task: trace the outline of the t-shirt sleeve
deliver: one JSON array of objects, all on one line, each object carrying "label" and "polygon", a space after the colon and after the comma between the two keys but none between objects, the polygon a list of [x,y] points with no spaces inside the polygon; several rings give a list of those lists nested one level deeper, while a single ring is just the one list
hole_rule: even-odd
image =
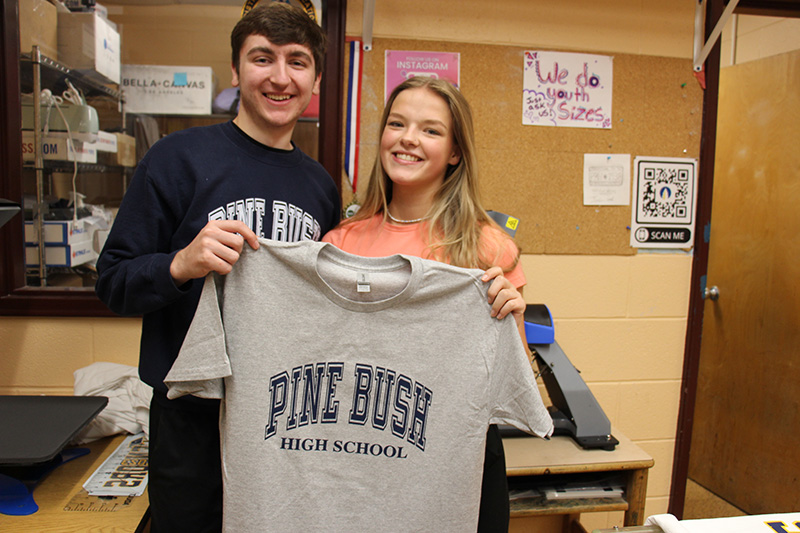
[{"label": "t-shirt sleeve", "polygon": [[220,399],[224,397],[224,378],[231,375],[231,369],[226,347],[224,328],[220,308],[218,285],[224,279],[212,273],[205,278],[202,294],[193,320],[185,338],[177,358],[164,380],[168,388],[167,397],[173,399],[189,394],[203,398]]},{"label": "t-shirt sleeve", "polygon": [[490,415],[492,424],[508,424],[526,432],[542,437],[549,437],[553,431],[552,419],[541,398],[530,360],[524,349],[514,320],[508,317],[496,323],[498,331],[495,363],[491,371],[490,388],[490,396],[496,399]]}]

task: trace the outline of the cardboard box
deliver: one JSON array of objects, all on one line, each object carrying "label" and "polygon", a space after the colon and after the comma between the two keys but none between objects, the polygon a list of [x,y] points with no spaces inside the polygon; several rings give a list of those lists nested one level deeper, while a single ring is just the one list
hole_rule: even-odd
[{"label": "cardboard box", "polygon": [[102,83],[120,83],[120,37],[112,23],[94,12],[78,13],[63,13],[58,13],[58,49],[59,61],[71,68],[82,72]]},{"label": "cardboard box", "polygon": [[[51,267],[74,267],[97,259],[97,254],[93,247],[93,241],[90,239],[63,246],[53,245],[45,245],[45,265]],[[26,245],[26,266],[35,267],[39,265],[38,246]]]},{"label": "cardboard box", "polygon": [[97,139],[94,144],[99,153],[98,157],[103,153],[117,153],[118,147],[117,138],[115,134],[102,131],[97,131]]},{"label": "cardboard box", "polygon": [[115,138],[117,148],[115,153],[98,151],[98,163],[114,166],[135,167],[137,163],[136,152],[136,142],[134,137],[121,133],[111,133]]},{"label": "cardboard box", "polygon": [[204,115],[211,114],[213,93],[213,73],[211,67],[140,65],[123,65],[120,87],[125,96],[125,108],[128,113],[187,115]]},{"label": "cardboard box", "polygon": [[98,256],[101,252],[110,233],[110,230],[102,230],[98,229],[93,236],[93,247]]},{"label": "cardboard box", "polygon": [[[92,239],[92,234],[95,228],[87,225],[85,220],[81,219],[75,221],[71,220],[65,221],[43,221],[44,241],[45,245],[67,245]],[[38,244],[36,227],[34,221],[25,221],[24,234],[26,244]]]},{"label": "cardboard box", "polygon": [[87,104],[95,108],[98,113],[99,125],[99,129],[105,131],[118,131],[126,129],[123,122],[122,111],[120,103],[105,96],[96,96],[86,95]]},{"label": "cardboard box", "polygon": [[132,136],[120,133],[116,133],[118,150],[117,153],[117,160],[119,165],[129,167],[134,167],[138,164],[136,153],[136,139]]},{"label": "cardboard box", "polygon": [[58,61],[58,22],[57,7],[46,0],[19,0],[20,48],[22,54],[31,54],[33,45],[39,45],[41,54]]},{"label": "cardboard box", "polygon": [[[94,143],[73,142],[71,148],[67,141],[67,134],[55,132],[45,136],[42,140],[42,151],[44,160],[58,160],[75,161],[85,163],[97,163],[97,150]],[[24,130],[22,133],[22,153],[23,161],[35,161],[34,135],[33,131]]]}]

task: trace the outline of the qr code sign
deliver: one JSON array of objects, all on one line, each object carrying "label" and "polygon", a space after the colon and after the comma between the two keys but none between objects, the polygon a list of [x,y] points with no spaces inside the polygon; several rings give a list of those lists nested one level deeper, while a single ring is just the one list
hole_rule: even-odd
[{"label": "qr code sign", "polygon": [[639,223],[658,222],[684,223],[691,222],[693,201],[693,167],[662,162],[642,162],[639,168],[639,211],[636,218]]}]

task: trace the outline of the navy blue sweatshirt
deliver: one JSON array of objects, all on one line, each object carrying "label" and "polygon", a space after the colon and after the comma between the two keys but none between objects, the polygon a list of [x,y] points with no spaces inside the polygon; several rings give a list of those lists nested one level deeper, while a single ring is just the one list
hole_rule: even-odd
[{"label": "navy blue sweatshirt", "polygon": [[96,286],[97,295],[113,312],[125,316],[143,316],[139,370],[141,379],[158,391],[167,392],[163,380],[176,358],[195,311],[203,284],[203,279],[192,280],[179,287],[172,280],[169,268],[175,253],[189,244],[210,219],[242,220],[260,237],[282,241],[317,240],[339,222],[340,198],[333,180],[320,164],[295,147],[292,151],[271,149],[251,139],[231,122],[221,124],[178,131],[156,142],[138,165],[97,264],[99,276]]}]

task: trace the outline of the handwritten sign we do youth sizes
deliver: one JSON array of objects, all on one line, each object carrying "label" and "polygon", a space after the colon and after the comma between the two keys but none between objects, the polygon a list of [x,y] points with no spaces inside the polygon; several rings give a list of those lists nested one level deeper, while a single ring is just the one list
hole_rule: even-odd
[{"label": "handwritten sign we do youth sizes", "polygon": [[523,105],[522,124],[527,125],[593,128],[611,129],[612,104],[613,57],[587,54],[541,51],[524,51]]}]

